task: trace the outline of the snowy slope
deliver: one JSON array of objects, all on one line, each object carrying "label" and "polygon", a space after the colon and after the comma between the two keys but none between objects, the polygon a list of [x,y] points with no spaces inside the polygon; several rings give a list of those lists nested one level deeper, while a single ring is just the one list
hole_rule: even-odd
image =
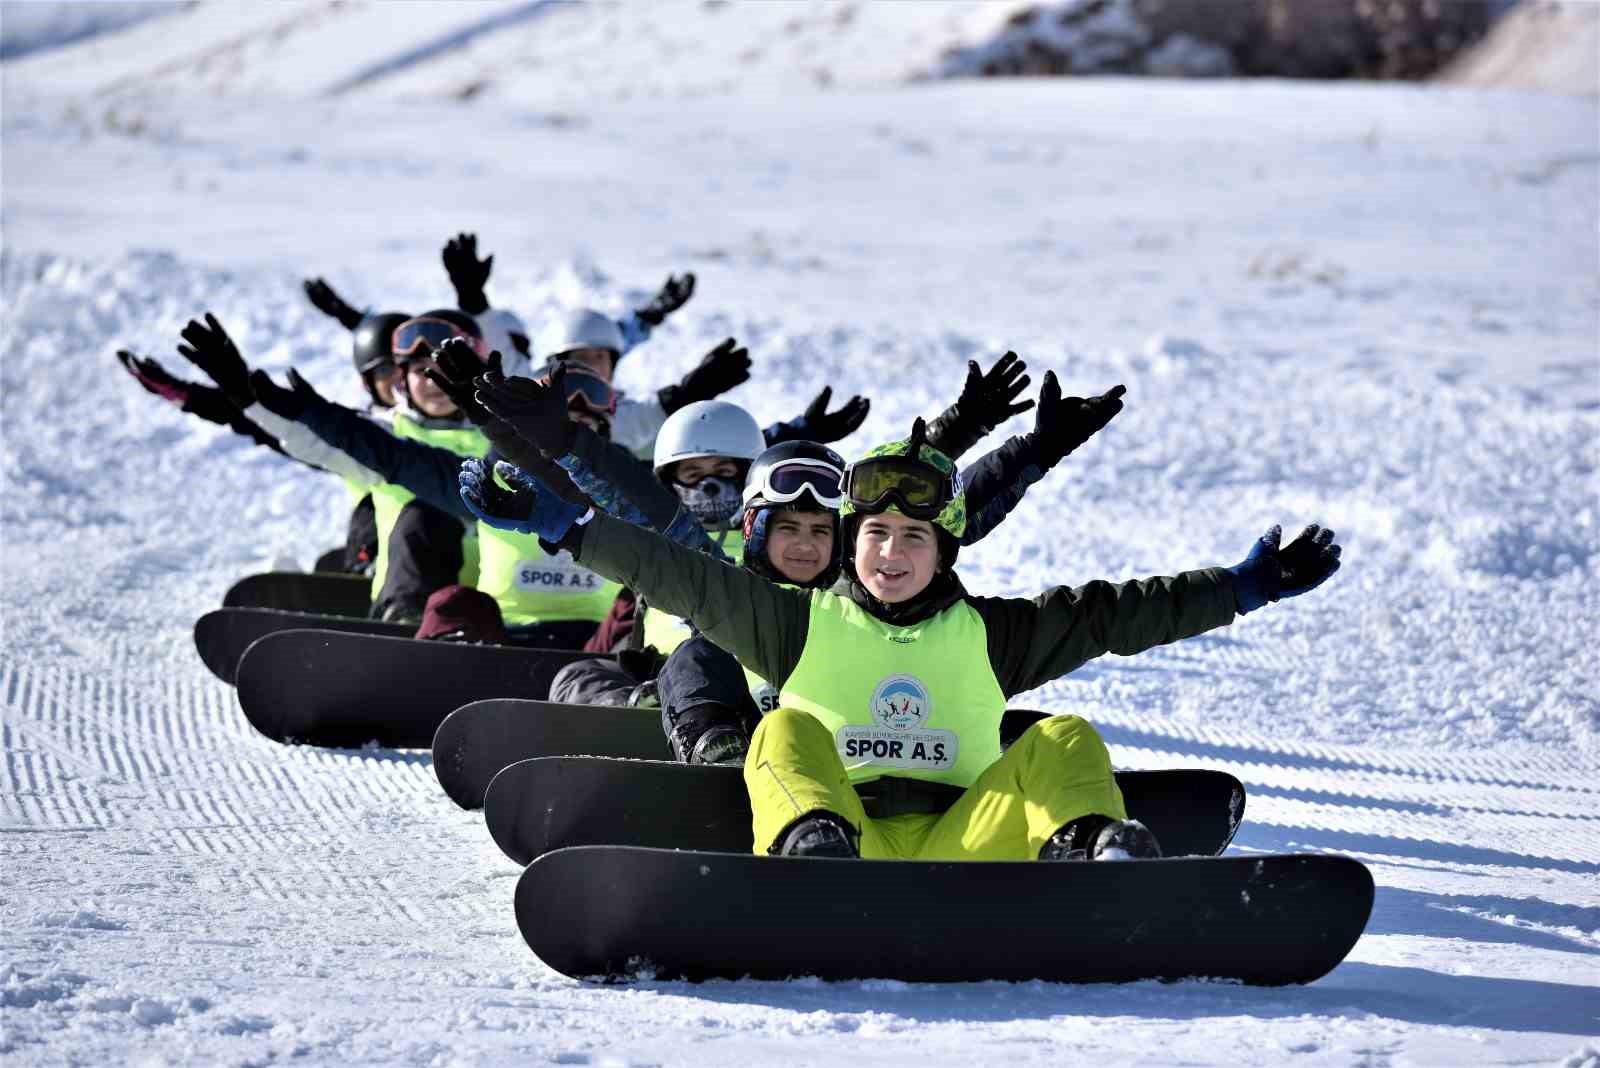
[{"label": "snowy slope", "polygon": [[[445,69],[401,108],[376,91],[320,95],[366,68],[349,39],[320,53],[315,82],[249,83],[218,98],[179,78],[160,92],[90,93],[158,57],[64,50],[5,67],[0,446],[5,486],[0,806],[0,1048],[10,1064],[182,1062],[698,1064],[819,1063],[1572,1064],[1600,1059],[1600,774],[1597,440],[1600,394],[1596,101],[1465,90],[1093,81],[618,102],[605,93],[557,111],[511,99],[452,105]],[[1237,850],[1330,849],[1367,860],[1381,885],[1372,924],[1348,963],[1311,988],[1269,991],[1202,983],[1087,989],[1036,984],[742,983],[586,988],[547,971],[520,944],[509,908],[515,870],[437,788],[425,753],[286,749],[257,738],[193,653],[187,629],[234,579],[285,555],[306,563],[340,533],[342,491],[159,404],[119,373],[110,353],[126,344],[167,358],[185,319],[214,309],[250,357],[274,372],[292,365],[344,400],[357,397],[341,333],[304,302],[298,279],[323,273],[355,300],[417,308],[448,299],[437,247],[463,227],[497,255],[490,297],[531,320],[579,301],[621,310],[672,270],[695,269],[701,292],[620,374],[632,389],[668,381],[728,333],[749,342],[760,375],[733,396],[766,418],[792,414],[824,382],[874,398],[855,451],[949,400],[966,364],[1012,347],[1080,392],[1128,384],[1128,411],[1034,492],[1006,527],[961,560],[970,587],[995,592],[1237,561],[1268,522],[1328,521],[1346,542],[1346,568],[1326,587],[1183,646],[1095,664],[1030,699],[1095,720],[1125,767],[1216,766],[1234,771],[1252,792]],[[385,49],[442,31],[423,11]]]}]

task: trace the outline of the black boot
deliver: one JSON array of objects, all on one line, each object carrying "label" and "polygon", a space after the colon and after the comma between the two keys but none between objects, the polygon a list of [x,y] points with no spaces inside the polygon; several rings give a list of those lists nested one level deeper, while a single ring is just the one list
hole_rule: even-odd
[{"label": "black boot", "polygon": [[1090,814],[1068,823],[1057,831],[1040,850],[1039,860],[1070,860],[1156,859],[1162,856],[1160,847],[1152,832],[1137,820],[1116,820],[1100,814]]},{"label": "black boot", "polygon": [[776,852],[782,856],[849,858],[859,857],[853,834],[843,819],[830,812],[819,812],[796,821],[788,830]]},{"label": "black boot", "polygon": [[742,765],[749,746],[748,738],[741,729],[736,711],[725,706],[709,703],[694,706],[681,712],[666,708],[662,708],[662,723],[675,759],[681,763]]}]

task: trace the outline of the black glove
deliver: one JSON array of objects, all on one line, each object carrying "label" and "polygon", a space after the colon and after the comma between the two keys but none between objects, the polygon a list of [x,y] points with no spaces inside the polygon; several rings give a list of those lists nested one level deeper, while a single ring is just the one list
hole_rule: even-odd
[{"label": "black glove", "polygon": [[854,396],[837,411],[829,413],[826,408],[831,398],[831,386],[825,386],[807,407],[801,417],[788,425],[798,431],[800,438],[824,444],[840,440],[856,430],[864,421],[870,409],[870,401],[859,395]]},{"label": "black glove", "polygon": [[494,416],[508,424],[518,436],[533,444],[544,457],[554,459],[570,451],[577,432],[577,424],[571,419],[567,408],[564,365],[558,365],[547,384],[524,378],[507,379],[500,375],[484,374],[477,381],[477,401]]},{"label": "black glove", "polygon": [[490,308],[483,289],[492,271],[493,256],[477,260],[476,234],[463,232],[447,242],[442,251],[442,259],[451,283],[457,294],[457,303],[460,310],[471,315],[478,315]]},{"label": "black glove", "polygon": [[127,350],[118,350],[116,356],[126,370],[146,391],[163,399],[186,411],[192,394],[197,389],[207,388],[175,378],[152,358],[142,358]]},{"label": "black glove", "polygon": [[483,360],[467,339],[454,337],[444,341],[434,355],[435,367],[426,368],[424,372],[427,378],[445,392],[468,419],[479,427],[494,417],[475,400],[473,379],[489,370],[499,374],[502,364],[502,356],[497,350],[490,353],[487,361]]},{"label": "black glove", "polygon": [[353,331],[365,316],[346,302],[320,277],[304,280],[303,286],[306,294],[313,305],[329,316],[336,319],[347,329]]},{"label": "black glove", "polygon": [[205,315],[205,325],[191,319],[180,334],[188,344],[177,345],[177,351],[207,374],[222,390],[227,399],[242,411],[255,401],[250,382],[250,371],[235,345],[215,318],[208,311]]},{"label": "black glove", "polygon": [[751,362],[747,349],[738,346],[734,338],[729,338],[708,353],[679,383],[665,387],[657,393],[658,400],[668,415],[691,403],[712,399],[736,387],[749,379]]},{"label": "black glove", "polygon": [[656,296],[646,306],[636,309],[635,314],[638,319],[653,328],[660,325],[666,317],[684,305],[692,296],[695,286],[695,276],[691,273],[686,273],[682,276],[670,275]]},{"label": "black glove", "polygon": [[1026,364],[1012,351],[1007,351],[987,374],[982,373],[976,361],[969,361],[967,378],[956,404],[963,418],[969,419],[987,435],[1012,416],[1035,407],[1032,399],[1013,404],[1018,395],[1030,384],[1030,378],[1025,374]]},{"label": "black glove", "polygon": [[266,410],[282,418],[297,422],[308,406],[315,402],[326,403],[317,391],[291,367],[287,375],[290,385],[288,389],[279,386],[263,371],[257,370],[249,376],[255,398]]},{"label": "black glove", "polygon": [[1282,526],[1275,525],[1257,541],[1244,561],[1226,570],[1232,575],[1236,604],[1239,614],[1245,614],[1271,602],[1305,593],[1323,582],[1340,568],[1342,547],[1334,543],[1335,532],[1312,523],[1289,546],[1280,548]]},{"label": "black glove", "polygon": [[1034,446],[1039,464],[1047,470],[1103,428],[1123,407],[1122,397],[1126,391],[1124,386],[1119,384],[1101,395],[1085,399],[1080,397],[1062,397],[1059,383],[1053,371],[1047,371],[1040,391],[1035,428],[1025,438]]}]

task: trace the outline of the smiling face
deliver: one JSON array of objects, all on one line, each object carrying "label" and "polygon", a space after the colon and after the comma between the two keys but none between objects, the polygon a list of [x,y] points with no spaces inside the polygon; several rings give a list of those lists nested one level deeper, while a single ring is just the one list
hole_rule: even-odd
[{"label": "smiling face", "polygon": [[405,388],[413,407],[423,415],[431,417],[447,417],[456,415],[459,411],[450,397],[426,376],[425,369],[437,367],[432,358],[418,358],[410,359],[404,366]]},{"label": "smiling face", "polygon": [[828,568],[833,558],[835,534],[833,515],[822,512],[781,510],[773,512],[767,519],[766,538],[766,552],[769,563],[790,581],[804,585],[814,580]]},{"label": "smiling face", "polygon": [[939,549],[935,529],[931,522],[913,519],[895,512],[862,516],[855,540],[854,566],[858,579],[873,596],[887,604],[902,603],[920,594],[931,582],[939,568]]}]

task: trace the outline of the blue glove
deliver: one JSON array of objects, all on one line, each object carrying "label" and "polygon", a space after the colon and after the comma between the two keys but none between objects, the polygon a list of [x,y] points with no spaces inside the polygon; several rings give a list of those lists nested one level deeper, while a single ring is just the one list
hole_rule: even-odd
[{"label": "blue glove", "polygon": [[585,512],[585,508],[564,500],[539,481],[512,464],[497,461],[495,472],[510,489],[500,486],[491,475],[485,462],[475,457],[463,461],[458,477],[461,496],[468,509],[481,520],[495,528],[536,535],[551,543],[559,543]]},{"label": "blue glove", "polygon": [[1307,592],[1327,580],[1340,566],[1341,546],[1334,544],[1334,532],[1312,523],[1289,546],[1280,548],[1282,526],[1275,525],[1257,541],[1244,561],[1226,570],[1232,575],[1237,611],[1242,615],[1275,601]]}]

